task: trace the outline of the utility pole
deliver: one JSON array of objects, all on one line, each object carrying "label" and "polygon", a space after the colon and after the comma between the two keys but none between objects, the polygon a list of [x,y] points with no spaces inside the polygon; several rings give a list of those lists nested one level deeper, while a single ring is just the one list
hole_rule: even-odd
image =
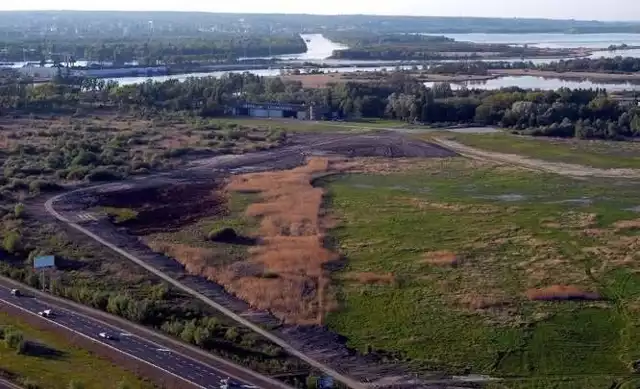
[{"label": "utility pole", "polygon": [[272,31],[272,26],[273,25],[269,24],[269,58],[273,57],[272,56],[272,37],[271,39]]}]

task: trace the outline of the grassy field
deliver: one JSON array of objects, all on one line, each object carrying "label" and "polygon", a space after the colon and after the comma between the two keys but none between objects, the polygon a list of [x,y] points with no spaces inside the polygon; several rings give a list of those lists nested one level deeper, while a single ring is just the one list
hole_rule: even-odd
[{"label": "grassy field", "polygon": [[334,276],[342,308],[328,316],[328,326],[349,338],[350,345],[359,349],[383,349],[398,352],[423,367],[435,367],[458,373],[468,371],[509,378],[495,388],[603,388],[629,379],[632,363],[640,358],[640,281],[637,249],[640,245],[640,216],[632,209],[640,204],[637,194],[640,182],[580,181],[460,159],[434,162],[428,168],[387,175],[357,174],[325,179],[332,214],[340,223],[332,232],[339,251],[347,257],[347,267]]},{"label": "grassy field", "polygon": [[600,168],[640,168],[640,144],[633,142],[590,141],[571,139],[564,140],[556,139],[546,139],[526,137],[520,137],[502,133],[494,134],[457,134],[453,136],[456,140],[466,145],[490,151],[522,155],[522,156],[557,162],[571,163]]},{"label": "grassy field", "polygon": [[423,128],[427,129],[428,127],[412,125],[405,122],[395,120],[373,119],[364,119],[357,121],[342,122],[322,121],[302,121],[293,119],[289,120],[246,118],[227,118],[219,120],[220,125],[236,124],[236,125],[248,127],[256,126],[264,129],[273,130],[281,129],[290,132],[312,132],[367,131],[371,129],[400,128]]},{"label": "grassy field", "polygon": [[4,313],[0,313],[0,325],[5,332],[13,330],[21,332],[25,340],[33,344],[38,344],[42,350],[47,351],[32,355],[28,352],[24,354],[19,354],[5,344],[0,344],[0,370],[16,375],[16,380],[26,387],[35,387],[43,389],[65,389],[70,387],[70,382],[74,381],[87,389],[110,389],[123,388],[150,389],[154,387],[151,383],[144,381],[110,362],[72,345],[57,335],[34,329],[19,320]]}]

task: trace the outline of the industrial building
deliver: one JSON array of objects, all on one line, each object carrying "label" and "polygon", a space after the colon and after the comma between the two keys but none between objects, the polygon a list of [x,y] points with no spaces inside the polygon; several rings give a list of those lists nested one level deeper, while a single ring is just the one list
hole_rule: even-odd
[{"label": "industrial building", "polygon": [[231,114],[235,116],[244,116],[260,118],[289,118],[303,120],[318,120],[326,118],[328,110],[322,108],[314,105],[296,104],[266,103],[261,104],[255,103],[243,103],[237,105],[231,109]]}]

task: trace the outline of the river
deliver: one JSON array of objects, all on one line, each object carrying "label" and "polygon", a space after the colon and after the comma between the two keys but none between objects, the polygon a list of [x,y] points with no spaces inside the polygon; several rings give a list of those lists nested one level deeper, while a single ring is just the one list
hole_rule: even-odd
[{"label": "river", "polygon": [[[605,48],[613,44],[640,45],[640,34],[450,34],[444,34],[457,40],[483,43],[498,43],[529,44],[541,47],[582,47]],[[379,71],[386,69],[392,70],[396,66],[356,67],[350,65],[364,61],[334,60],[328,58],[334,50],[343,49],[345,46],[327,39],[320,34],[301,34],[307,45],[307,53],[277,56],[282,60],[318,62],[339,67],[325,70],[331,72]],[[513,86],[524,88],[557,89],[561,87],[578,88],[604,88],[612,91],[629,90],[640,90],[639,86],[628,83],[599,83],[587,81],[569,81],[528,76],[505,77],[467,86],[485,89],[494,89]],[[148,79],[156,81],[165,81],[171,79],[176,79],[182,81],[189,77],[219,77],[227,73],[240,73],[244,71],[219,72],[213,72],[171,75],[167,76],[118,78],[112,79],[123,85],[143,82]],[[611,52],[606,50],[594,52],[593,57],[623,55],[635,55],[640,57],[640,49]],[[277,76],[281,74],[280,69],[257,69],[249,72],[261,76]],[[546,63],[559,59],[531,59],[535,63]],[[410,69],[412,66],[402,66],[403,69]],[[514,63],[521,60],[513,59]]]}]

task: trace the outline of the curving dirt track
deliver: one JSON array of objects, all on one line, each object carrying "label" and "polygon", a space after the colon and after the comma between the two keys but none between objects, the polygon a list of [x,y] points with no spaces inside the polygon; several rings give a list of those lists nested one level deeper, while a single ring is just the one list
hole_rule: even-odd
[{"label": "curving dirt track", "polygon": [[198,161],[186,169],[128,181],[79,189],[56,196],[43,204],[47,212],[38,215],[44,219],[56,218],[201,300],[229,317],[259,333],[316,368],[323,371],[352,388],[378,387],[429,388],[443,388],[456,386],[454,380],[436,372],[420,378],[409,372],[409,368],[398,363],[385,362],[372,355],[360,355],[345,347],[345,339],[321,326],[304,326],[284,325],[268,312],[253,309],[243,301],[227,293],[221,286],[200,277],[189,275],[177,261],[154,252],[141,243],[139,239],[105,220],[81,221],[78,216],[83,210],[101,204],[105,199],[117,194],[141,193],[179,185],[199,187],[214,186],[225,176],[251,171],[262,171],[288,169],[301,165],[308,156],[333,154],[347,156],[419,157],[451,157],[457,154],[438,145],[406,137],[395,132],[381,132],[373,134],[315,134],[295,135],[289,138],[286,145],[277,149],[244,155],[216,157]]},{"label": "curving dirt track", "polygon": [[640,178],[640,170],[636,169],[622,168],[604,169],[574,164],[557,162],[553,162],[530,158],[515,154],[508,154],[483,150],[464,145],[458,142],[448,139],[434,138],[433,141],[437,144],[450,150],[454,150],[461,155],[474,159],[490,161],[518,166],[526,169],[539,171],[573,177],[578,178],[596,177],[605,178]]}]

